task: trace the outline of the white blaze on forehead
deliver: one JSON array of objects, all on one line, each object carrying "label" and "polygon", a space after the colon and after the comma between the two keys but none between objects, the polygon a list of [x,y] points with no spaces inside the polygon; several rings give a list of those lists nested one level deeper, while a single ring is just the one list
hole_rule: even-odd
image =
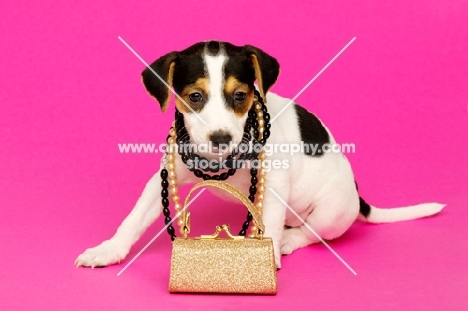
[{"label": "white blaze on forehead", "polygon": [[204,56],[209,83],[209,101],[213,106],[213,103],[217,103],[216,106],[224,105],[223,86],[225,78],[224,75],[224,65],[226,58],[224,55],[220,54],[221,55],[214,56],[206,55]]}]

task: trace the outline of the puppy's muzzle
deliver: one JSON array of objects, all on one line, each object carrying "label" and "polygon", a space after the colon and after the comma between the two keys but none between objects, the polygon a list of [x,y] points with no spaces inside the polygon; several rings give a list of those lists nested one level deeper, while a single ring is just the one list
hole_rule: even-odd
[{"label": "puppy's muzzle", "polygon": [[209,135],[209,139],[214,149],[218,149],[221,145],[225,145],[226,146],[230,144],[232,140],[232,136],[231,134],[227,132],[222,130],[219,130],[214,132]]}]

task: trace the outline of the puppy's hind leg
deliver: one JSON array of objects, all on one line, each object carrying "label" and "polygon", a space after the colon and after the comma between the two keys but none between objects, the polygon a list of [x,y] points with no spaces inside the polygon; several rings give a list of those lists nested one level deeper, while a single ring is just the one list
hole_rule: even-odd
[{"label": "puppy's hind leg", "polygon": [[290,254],[297,249],[325,240],[329,240],[334,239],[342,235],[352,224],[357,218],[359,211],[359,199],[355,190],[351,189],[351,191],[346,195],[342,193],[337,193],[337,191],[331,191],[320,203],[316,204],[314,210],[304,220],[306,223],[300,226],[283,230],[283,236],[281,242],[281,254],[285,255]]},{"label": "puppy's hind leg", "polygon": [[75,262],[76,266],[94,267],[107,266],[116,263],[118,263],[126,257],[129,252],[131,247],[139,238],[149,225],[151,225],[161,213],[162,209],[161,198],[161,183],[160,174],[159,172],[150,179],[132,211],[124,220],[117,230],[113,237],[92,248],[88,248],[85,252],[78,256]]}]

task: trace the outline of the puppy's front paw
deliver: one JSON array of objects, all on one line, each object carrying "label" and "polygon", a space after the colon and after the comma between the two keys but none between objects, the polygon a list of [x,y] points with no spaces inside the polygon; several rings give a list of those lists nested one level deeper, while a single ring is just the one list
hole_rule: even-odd
[{"label": "puppy's front paw", "polygon": [[281,254],[285,255],[289,255],[297,249],[301,247],[304,247],[308,245],[309,241],[304,234],[300,228],[290,228],[284,230],[281,242]]},{"label": "puppy's front paw", "polygon": [[291,254],[294,250],[293,241],[290,234],[288,234],[288,230],[285,230],[281,243],[281,254],[283,255],[287,255]]},{"label": "puppy's front paw", "polygon": [[95,247],[87,249],[83,254],[79,255],[75,261],[75,266],[78,267],[82,266],[94,268],[95,267],[101,267],[111,265],[115,263],[118,263],[125,258],[129,250],[122,246],[118,243],[112,240],[106,240],[99,245]]}]

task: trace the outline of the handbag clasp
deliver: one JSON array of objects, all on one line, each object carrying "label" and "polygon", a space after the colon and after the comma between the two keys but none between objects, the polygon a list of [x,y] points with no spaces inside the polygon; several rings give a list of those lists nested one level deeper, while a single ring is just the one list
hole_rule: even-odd
[{"label": "handbag clasp", "polygon": [[214,234],[210,235],[201,235],[200,239],[214,239],[218,238],[219,234],[223,231],[225,231],[227,236],[231,239],[236,240],[242,240],[246,237],[242,236],[234,236],[230,233],[229,226],[228,224],[224,224],[220,226],[216,226],[216,230]]}]

